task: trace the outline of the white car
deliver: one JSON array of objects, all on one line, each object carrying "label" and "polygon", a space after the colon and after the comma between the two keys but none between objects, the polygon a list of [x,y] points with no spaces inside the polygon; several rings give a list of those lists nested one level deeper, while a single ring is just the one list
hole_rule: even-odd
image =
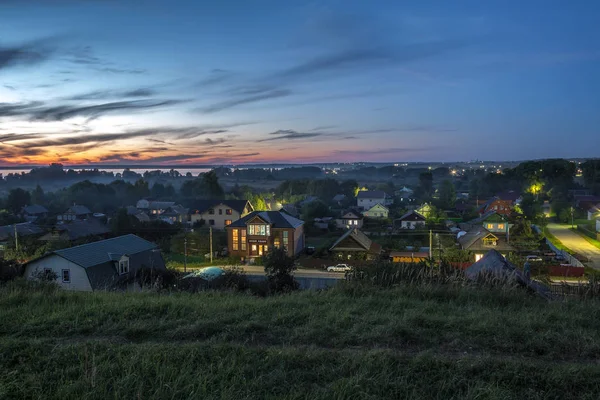
[{"label": "white car", "polygon": [[346,264],[338,264],[336,265],[327,267],[327,272],[344,272],[351,271],[351,269],[353,268]]}]

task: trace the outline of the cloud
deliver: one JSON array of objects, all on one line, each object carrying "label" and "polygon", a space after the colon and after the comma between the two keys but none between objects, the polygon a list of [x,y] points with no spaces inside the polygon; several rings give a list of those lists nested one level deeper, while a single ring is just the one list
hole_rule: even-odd
[{"label": "cloud", "polygon": [[0,143],[10,142],[23,140],[32,139],[36,139],[44,137],[43,135],[39,134],[22,134],[11,133],[7,134],[1,134],[0,137]]},{"label": "cloud", "polygon": [[317,132],[305,133],[299,132],[292,130],[277,130],[279,131],[272,132],[268,135],[274,135],[275,137],[268,138],[266,139],[258,140],[258,142],[263,142],[281,140],[293,140],[309,138],[316,137],[324,134]]},{"label": "cloud", "polygon": [[432,150],[439,148],[436,146],[432,146],[425,148],[385,148],[369,150],[337,150],[333,151],[334,154],[339,155],[367,155],[390,154],[407,153],[420,152],[424,152]]},{"label": "cloud", "polygon": [[41,63],[49,59],[53,52],[53,50],[47,44],[47,40],[32,42],[18,46],[6,47],[0,45],[0,70],[11,67],[33,65]]},{"label": "cloud", "polygon": [[232,78],[235,75],[231,71],[220,69],[213,69],[210,73],[208,77],[200,81],[198,85],[202,87],[207,87],[222,83]]},{"label": "cloud", "polygon": [[19,103],[0,103],[0,117],[22,116],[26,117],[31,121],[60,121],[76,117],[80,117],[97,118],[103,115],[113,113],[118,113],[126,111],[133,112],[160,108],[183,103],[183,100],[137,100],[133,101],[124,101],[104,103],[85,106],[62,105],[56,106],[45,106],[42,102]]},{"label": "cloud", "polygon": [[206,144],[211,145],[223,144],[222,143],[226,142],[226,139],[222,138],[216,139],[212,139],[208,138],[204,140],[205,145]]},{"label": "cloud", "polygon": [[266,100],[271,99],[285,97],[289,96],[293,93],[287,89],[276,89],[254,95],[246,96],[233,97],[232,99],[213,104],[207,107],[199,109],[201,112],[208,113],[212,113],[220,111],[234,107],[240,105],[252,103]]},{"label": "cloud", "polygon": [[4,84],[3,87],[9,90],[14,91],[17,89],[15,87],[10,85]]},{"label": "cloud", "polygon": [[149,97],[155,95],[156,91],[152,89],[148,88],[141,88],[125,91],[103,90],[93,91],[63,98],[65,100],[77,101],[82,100],[101,100],[117,98],[145,97]]},{"label": "cloud", "polygon": [[92,143],[98,144],[120,140],[130,139],[140,137],[146,136],[149,134],[137,132],[124,132],[126,133],[108,134],[93,134],[65,137],[54,139],[49,139],[29,141],[16,145],[17,148],[22,149],[38,148],[54,146],[68,146]]},{"label": "cloud", "polygon": [[147,71],[143,69],[131,68],[124,68],[119,66],[115,63],[104,59],[96,55],[92,47],[90,46],[84,46],[82,47],[76,47],[67,51],[67,59],[74,64],[86,66],[96,71],[114,74],[142,74]]}]

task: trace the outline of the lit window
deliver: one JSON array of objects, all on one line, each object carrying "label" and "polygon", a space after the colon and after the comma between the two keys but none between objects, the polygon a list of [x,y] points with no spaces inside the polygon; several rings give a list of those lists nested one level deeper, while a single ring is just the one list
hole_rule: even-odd
[{"label": "lit window", "polygon": [[70,283],[70,270],[68,269],[63,269],[62,272],[62,282],[65,283]]},{"label": "lit window", "polygon": [[490,223],[487,224],[487,229],[493,229],[494,227],[494,225]]},{"label": "lit window", "polygon": [[281,244],[279,236],[278,238],[277,236],[274,240],[274,246],[275,248],[279,248]]},{"label": "lit window", "polygon": [[505,229],[505,225],[503,224],[498,224],[498,229],[502,229],[501,230]]},{"label": "lit window", "polygon": [[225,220],[225,225],[227,226],[231,224],[232,222],[232,220]]},{"label": "lit window", "polygon": [[121,275],[129,273],[129,261],[130,260],[126,259],[119,262],[119,274]]},{"label": "lit window", "polygon": [[283,244],[284,248],[288,248],[289,242],[289,232],[287,231],[283,231]]},{"label": "lit window", "polygon": [[232,209],[227,209],[226,212],[227,215],[232,215]]},{"label": "lit window", "polygon": [[237,251],[239,248],[239,233],[237,229],[233,229],[232,232],[232,249],[233,251]]},{"label": "lit window", "polygon": [[241,239],[240,237],[241,243],[241,250],[244,251],[247,249],[246,238],[246,230],[242,229],[240,231],[241,235]]}]

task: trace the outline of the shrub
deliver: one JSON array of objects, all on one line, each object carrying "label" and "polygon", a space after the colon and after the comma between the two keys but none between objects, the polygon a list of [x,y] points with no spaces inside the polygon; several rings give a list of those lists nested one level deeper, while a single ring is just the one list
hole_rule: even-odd
[{"label": "shrub", "polygon": [[14,261],[0,260],[0,283],[2,283],[10,281],[22,276],[24,272],[24,266]]},{"label": "shrub", "polygon": [[298,289],[299,286],[292,273],[296,268],[294,259],[288,255],[286,249],[282,248],[274,248],[262,258],[266,275],[270,290],[274,292],[286,292]]}]

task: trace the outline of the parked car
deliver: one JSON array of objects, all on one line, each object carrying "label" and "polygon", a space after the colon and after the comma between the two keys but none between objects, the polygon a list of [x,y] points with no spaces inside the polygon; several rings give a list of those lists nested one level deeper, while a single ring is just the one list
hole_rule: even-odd
[{"label": "parked car", "polygon": [[328,266],[327,268],[327,272],[344,272],[351,271],[351,269],[353,268],[346,264],[338,264],[334,266]]},{"label": "parked car", "polygon": [[526,257],[526,261],[531,262],[541,262],[543,261],[541,257],[536,255],[529,255]]}]

